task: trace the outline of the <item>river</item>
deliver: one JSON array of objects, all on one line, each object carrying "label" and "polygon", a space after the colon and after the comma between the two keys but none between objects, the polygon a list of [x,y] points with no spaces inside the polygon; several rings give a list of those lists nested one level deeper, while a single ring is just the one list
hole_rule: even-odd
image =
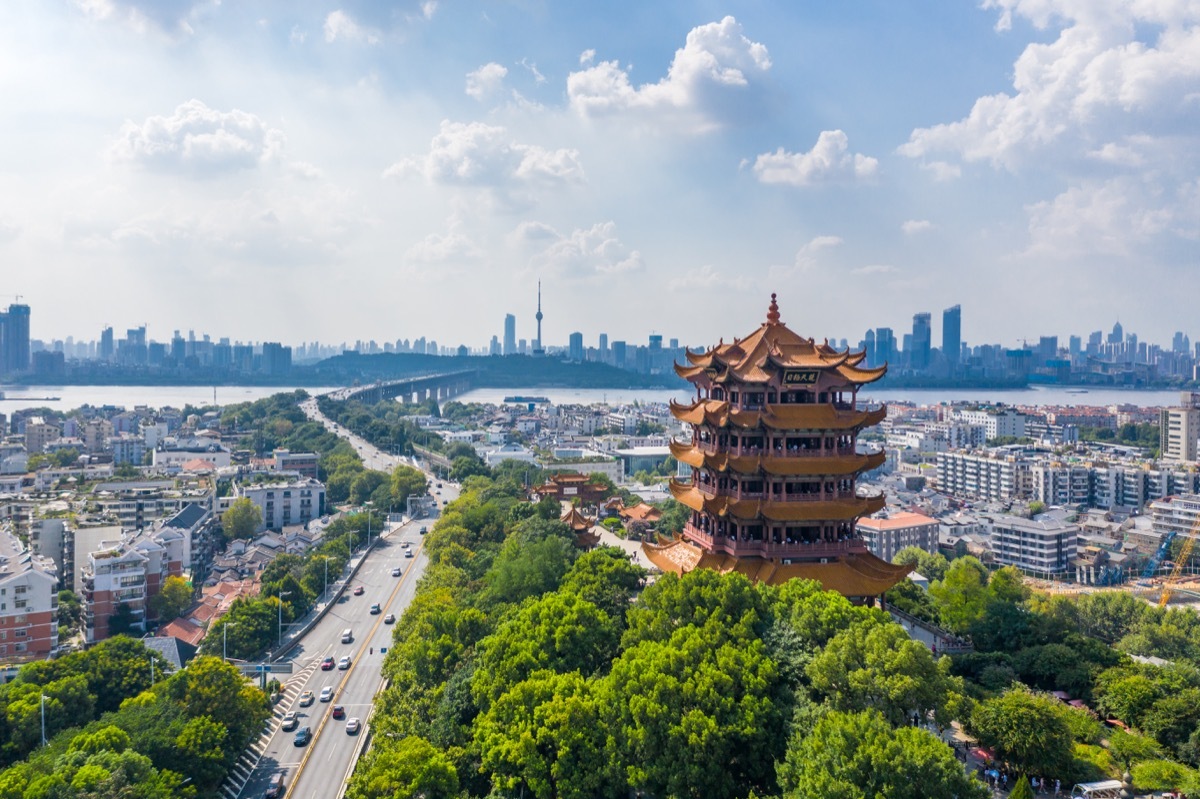
[{"label": "river", "polygon": [[[908,402],[924,405],[955,401],[1000,402],[1015,405],[1044,405],[1103,406],[1125,404],[1143,407],[1173,406],[1179,403],[1180,391],[1099,389],[1070,389],[1059,387],[1034,387],[1015,390],[979,389],[902,389],[866,390],[859,396],[871,401]],[[0,413],[9,414],[16,410],[39,407],[68,411],[86,404],[96,406],[108,405],[129,408],[139,405],[154,407],[214,404],[214,389],[204,386],[23,386],[0,388],[6,398],[0,402]],[[614,405],[665,403],[671,400],[690,402],[694,395],[686,386],[675,389],[575,389],[553,388],[475,389],[457,397],[459,401],[499,404],[508,396],[546,397],[556,405],[608,403]],[[223,405],[252,401],[277,393],[295,391],[292,387],[222,386],[216,388],[216,404]],[[311,395],[332,391],[334,387],[305,388]]]}]

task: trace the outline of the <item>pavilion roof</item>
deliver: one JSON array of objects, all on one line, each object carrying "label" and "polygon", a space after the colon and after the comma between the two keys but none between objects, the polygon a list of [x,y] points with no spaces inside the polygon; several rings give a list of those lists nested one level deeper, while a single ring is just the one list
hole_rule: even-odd
[{"label": "pavilion roof", "polygon": [[886,366],[873,369],[863,369],[858,366],[865,357],[865,352],[840,351],[830,346],[827,341],[818,344],[814,339],[798,335],[780,321],[776,295],[772,294],[767,320],[755,331],[728,344],[723,342],[703,353],[687,353],[686,357],[691,366],[676,365],[677,374],[690,380],[708,371],[718,382],[733,377],[742,382],[766,382],[781,370],[788,368],[818,369],[824,371],[835,371],[848,382],[861,384],[877,380],[885,374]]},{"label": "pavilion roof", "polygon": [[746,499],[740,500],[724,495],[710,496],[699,490],[696,486],[671,480],[668,487],[675,499],[692,510],[711,514],[718,517],[732,517],[743,520],[764,519],[779,522],[824,521],[847,521],[878,512],[887,504],[884,495],[840,500],[778,502],[774,501]]},{"label": "pavilion roof", "polygon": [[707,454],[697,447],[672,440],[670,444],[671,453],[678,461],[697,468],[706,468],[719,472],[729,471],[750,475],[762,472],[778,476],[840,476],[854,474],[879,467],[886,459],[886,452],[846,456],[814,457],[795,457],[764,455],[752,456],[732,456],[728,454]]},{"label": "pavilion roof", "polygon": [[848,430],[872,426],[886,419],[886,405],[873,410],[841,410],[828,403],[818,404],[769,404],[759,411],[749,411],[732,408],[727,400],[699,399],[688,406],[670,402],[670,411],[676,419],[693,425],[706,424],[717,427],[756,428],[760,426],[778,430]]}]

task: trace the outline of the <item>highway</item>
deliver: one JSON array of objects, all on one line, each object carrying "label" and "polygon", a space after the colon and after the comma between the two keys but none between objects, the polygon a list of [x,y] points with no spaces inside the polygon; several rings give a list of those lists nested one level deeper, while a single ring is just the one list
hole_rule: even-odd
[{"label": "highway", "polygon": [[[383,622],[389,612],[398,619],[410,603],[425,565],[420,528],[432,524],[436,516],[390,526],[349,585],[344,595],[288,655],[295,671],[288,680],[285,696],[270,724],[274,734],[239,796],[262,797],[271,774],[284,771],[288,799],[338,799],[356,763],[374,697],[382,685],[381,669],[384,649],[390,646],[392,626]],[[389,470],[405,460],[381,452],[318,413],[314,399],[301,405],[309,417],[320,421],[356,446],[368,467]],[[305,746],[294,746],[295,733],[280,731],[278,718],[291,709],[300,713],[299,727],[311,727],[314,739]],[[319,697],[326,686],[333,688],[333,699],[326,704],[317,700],[307,707],[299,707],[301,692],[309,690]],[[325,671],[318,668],[325,657],[351,656],[350,669]],[[458,496],[457,486],[447,482],[439,489],[431,475],[431,493],[440,490],[439,505]],[[365,727],[357,734],[347,734],[346,719],[359,718]],[[349,627],[354,632],[351,644],[341,644],[342,632]],[[332,719],[334,705],[344,707],[345,719]],[[378,615],[368,612],[374,602],[381,606]],[[363,595],[352,593],[360,585]],[[393,576],[393,569],[400,569],[400,576]],[[406,558],[406,546],[414,555]]]}]

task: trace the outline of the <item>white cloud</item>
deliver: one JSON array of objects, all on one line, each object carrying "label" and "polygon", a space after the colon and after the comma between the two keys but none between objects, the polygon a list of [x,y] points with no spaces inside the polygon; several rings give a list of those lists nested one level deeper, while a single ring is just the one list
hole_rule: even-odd
[{"label": "white cloud", "polygon": [[426,263],[449,263],[467,261],[477,261],[483,258],[484,252],[464,230],[463,220],[455,217],[448,219],[445,231],[432,233],[410,247],[404,254],[404,260]]},{"label": "white cloud", "polygon": [[1188,197],[1196,186],[1187,184],[1174,194],[1166,194],[1155,183],[1128,175],[1104,181],[1090,181],[1070,188],[1051,200],[1033,204],[1029,208],[1030,253],[1065,258],[1089,255],[1127,256],[1144,251],[1151,241],[1166,233],[1193,240],[1200,234],[1200,204]]},{"label": "white cloud", "polygon": [[421,10],[423,17],[427,20],[432,19],[436,12],[439,5],[437,0],[426,0],[421,5]]},{"label": "white cloud", "polygon": [[728,15],[723,20],[694,28],[688,33],[684,47],[676,51],[666,77],[657,82],[634,87],[630,81],[629,72],[616,61],[604,61],[581,71],[569,73],[567,86],[570,105],[580,116],[591,117],[638,113],[653,121],[677,123],[697,131],[708,130],[731,117],[729,92],[745,92],[758,75],[767,71],[771,65],[766,46],[748,39],[734,18]]},{"label": "white cloud", "polygon": [[1200,98],[1200,4],[1181,2],[1123,2],[1119,0],[987,0],[983,6],[1002,10],[999,28],[1008,29],[1014,14],[1030,19],[1038,28],[1061,25],[1057,40],[1028,44],[1013,67],[1013,92],[979,97],[965,119],[914,130],[900,152],[914,158],[938,152],[954,153],[965,161],[981,161],[1011,170],[1021,169],[1036,154],[1052,149],[1065,152],[1093,149],[1095,139],[1108,139],[1114,134],[1186,132],[1195,136],[1194,117]]},{"label": "white cloud", "polygon": [[673,279],[669,285],[670,290],[679,292],[688,291],[710,292],[715,291],[745,291],[752,288],[756,289],[760,288],[759,281],[742,272],[738,273],[731,277],[719,271],[710,264],[704,264],[694,271],[690,270],[685,274]]},{"label": "white cloud", "polygon": [[417,174],[434,184],[504,188],[536,184],[555,185],[583,181],[584,175],[578,151],[571,149],[550,150],[534,145],[523,144],[512,141],[505,128],[477,122],[459,124],[443,120],[438,134],[432,140],[429,154],[421,157],[404,159],[388,168],[384,173],[388,178]]},{"label": "white cloud", "polygon": [[761,154],[757,157],[753,169],[760,182],[771,184],[785,184],[795,186],[803,186],[821,183],[864,179],[872,177],[877,172],[878,162],[875,158],[848,152],[848,138],[842,130],[822,131],[812,150],[806,153],[790,153],[781,148],[774,153]]},{"label": "white cloud", "polygon": [[372,45],[378,44],[381,40],[381,35],[379,31],[373,28],[362,26],[343,10],[338,9],[329,13],[324,23],[324,35],[327,42],[342,40],[356,42],[362,42]]},{"label": "white cloud", "polygon": [[595,49],[588,48],[582,52],[579,57],[579,65],[585,65],[593,63],[595,59],[596,53]]},{"label": "white cloud", "polygon": [[530,72],[537,84],[541,84],[545,82],[546,78],[538,69],[535,63],[530,61],[526,58],[522,58],[519,63]]},{"label": "white cloud", "polygon": [[898,272],[897,268],[893,265],[887,264],[870,264],[850,269],[851,273],[858,275],[872,275],[893,274]]},{"label": "white cloud", "polygon": [[124,125],[111,151],[116,160],[131,162],[158,171],[185,171],[197,173],[212,173],[252,168],[279,155],[284,147],[284,135],[253,114],[237,110],[224,112],[209,108],[201,100],[193,99],[178,106],[171,116],[151,116],[139,125],[131,121]]},{"label": "white cloud", "polygon": [[500,64],[494,62],[490,62],[467,74],[466,79],[466,93],[477,100],[482,100],[485,96],[495,93],[502,88],[504,79],[508,72],[507,68]]},{"label": "white cloud", "polygon": [[638,271],[645,267],[640,251],[630,249],[616,237],[616,226],[613,221],[596,223],[589,229],[576,229],[567,235],[561,235],[551,227],[538,223],[525,223],[514,233],[514,237],[541,246],[530,261],[540,269],[550,269],[571,277],[584,278]]},{"label": "white cloud", "polygon": [[934,226],[929,220],[907,220],[901,224],[902,231],[907,235],[912,235],[932,230]]},{"label": "white cloud", "polygon": [[934,179],[939,182],[944,182],[957,179],[961,176],[961,168],[958,164],[953,164],[943,161],[934,161],[921,164],[921,167],[933,173]]},{"label": "white cloud", "polygon": [[195,33],[192,24],[198,14],[209,8],[220,5],[220,0],[177,0],[171,3],[160,0],[72,0],[72,4],[88,17],[97,21],[116,22],[136,32],[144,34],[153,30],[160,30],[166,33],[188,35]]}]

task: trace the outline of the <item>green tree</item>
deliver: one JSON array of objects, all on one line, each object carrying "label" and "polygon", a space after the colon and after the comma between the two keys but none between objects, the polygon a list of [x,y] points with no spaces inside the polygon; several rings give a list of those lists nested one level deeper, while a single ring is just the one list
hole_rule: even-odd
[{"label": "green tree", "polygon": [[632,563],[626,553],[617,547],[603,546],[590,551],[580,556],[564,576],[559,591],[574,594],[592,603],[609,615],[619,627],[624,627],[625,615],[631,601],[640,589],[646,572],[643,568]]},{"label": "green tree", "polygon": [[948,746],[926,731],[911,727],[893,728],[877,712],[845,713],[834,711],[823,716],[812,729],[800,729],[790,745],[780,769],[779,782],[785,799],[934,799],[985,799],[989,791],[972,776],[968,776]]},{"label": "green tree", "polygon": [[705,796],[718,799],[745,795],[748,789],[767,794],[774,786],[774,762],[783,755],[785,704],[778,668],[761,640],[744,638],[735,642],[712,634],[714,627],[684,622],[665,640],[645,639],[623,652],[597,688],[596,695],[617,768],[631,789],[655,796]]},{"label": "green tree", "polygon": [[1070,766],[1073,741],[1064,705],[1056,699],[1022,690],[1010,690],[1001,696],[978,703],[970,717],[969,729],[983,746],[993,749],[998,760],[1010,763],[1022,774],[1064,774]]},{"label": "green tree", "polygon": [[944,579],[950,564],[945,557],[939,553],[930,553],[925,550],[915,546],[910,546],[902,549],[895,555],[892,562],[898,564],[912,565],[917,572],[931,582]]},{"label": "green tree", "polygon": [[938,604],[943,623],[952,630],[959,633],[967,633],[973,623],[982,617],[988,601],[987,586],[987,571],[976,558],[969,556],[954,559],[944,579],[931,584],[930,592]]},{"label": "green tree", "polygon": [[1200,792],[1200,772],[1169,760],[1152,760],[1135,765],[1132,772],[1133,784],[1141,791],[1164,791],[1169,790],[1178,791],[1190,796]]},{"label": "green tree", "polygon": [[459,794],[459,782],[456,769],[446,756],[427,741],[417,737],[406,737],[393,746],[377,745],[364,757],[347,787],[346,794],[348,799],[392,799],[396,797],[420,797],[424,799],[453,799]]},{"label": "green tree", "polygon": [[424,473],[413,467],[405,465],[399,465],[393,470],[390,480],[390,488],[392,499],[396,506],[404,506],[409,496],[421,496],[428,490],[428,482]]},{"label": "green tree", "polygon": [[600,712],[588,682],[578,673],[535,672],[525,681],[512,686],[474,724],[475,742],[482,754],[482,768],[490,775],[494,788],[505,791],[526,790],[536,799],[585,799],[616,794],[607,758],[605,730],[601,723]]},{"label": "green tree", "polygon": [[1008,799],[1036,799],[1031,784],[1027,776],[1021,775],[1009,795]]},{"label": "green tree", "polygon": [[225,512],[221,515],[222,528],[227,538],[232,539],[246,539],[252,537],[263,523],[262,513],[256,505],[247,497],[241,497],[233,501]]},{"label": "green tree", "polygon": [[141,619],[136,616],[131,606],[124,602],[120,602],[108,620],[108,632],[110,636],[127,636],[140,631],[143,623]]},{"label": "green tree", "polygon": [[154,595],[150,600],[151,607],[157,615],[160,621],[167,622],[177,618],[185,612],[192,604],[193,591],[190,583],[180,576],[170,575],[164,582],[158,594]]},{"label": "green tree", "polygon": [[562,592],[554,592],[528,602],[479,644],[479,666],[473,679],[472,690],[480,707],[486,710],[501,694],[536,671],[547,669],[559,672],[578,671],[587,676],[610,662],[616,653],[619,632],[612,618],[591,603],[573,594]]},{"label": "green tree", "polygon": [[854,625],[835,636],[811,662],[806,671],[814,689],[827,697],[833,709],[850,712],[869,710],[879,711],[893,726],[900,726],[914,717],[923,717],[931,711],[943,717],[946,706],[957,686],[949,674],[950,661],[935,662],[928,648],[911,638],[897,623],[866,622]]},{"label": "green tree", "polygon": [[1114,668],[1100,674],[1096,683],[1096,698],[1098,707],[1106,716],[1119,719],[1132,726],[1140,727],[1143,714],[1161,697],[1161,688],[1155,681],[1144,675],[1130,672],[1121,668]]},{"label": "green tree", "polygon": [[201,789],[216,788],[226,774],[227,754],[224,748],[228,734],[228,729],[207,716],[197,716],[187,722],[176,738],[176,749],[179,757],[178,768],[186,774],[191,775]]},{"label": "green tree", "polygon": [[709,634],[714,645],[726,640],[748,641],[761,638],[770,621],[767,605],[757,587],[738,573],[722,575],[711,569],[697,569],[680,577],[665,573],[644,590],[627,614],[628,627],[623,637],[622,647],[627,649],[642,641],[668,641],[677,629],[686,625],[701,627]]},{"label": "green tree", "polygon": [[1162,755],[1161,747],[1151,738],[1117,729],[1109,733],[1107,739],[1109,751],[1126,772],[1130,771],[1135,763],[1158,758]]},{"label": "green tree", "polygon": [[448,475],[450,479],[456,482],[461,482],[472,476],[478,475],[489,476],[490,471],[480,458],[472,453],[471,457],[465,455],[454,458],[451,462],[451,467]]}]

